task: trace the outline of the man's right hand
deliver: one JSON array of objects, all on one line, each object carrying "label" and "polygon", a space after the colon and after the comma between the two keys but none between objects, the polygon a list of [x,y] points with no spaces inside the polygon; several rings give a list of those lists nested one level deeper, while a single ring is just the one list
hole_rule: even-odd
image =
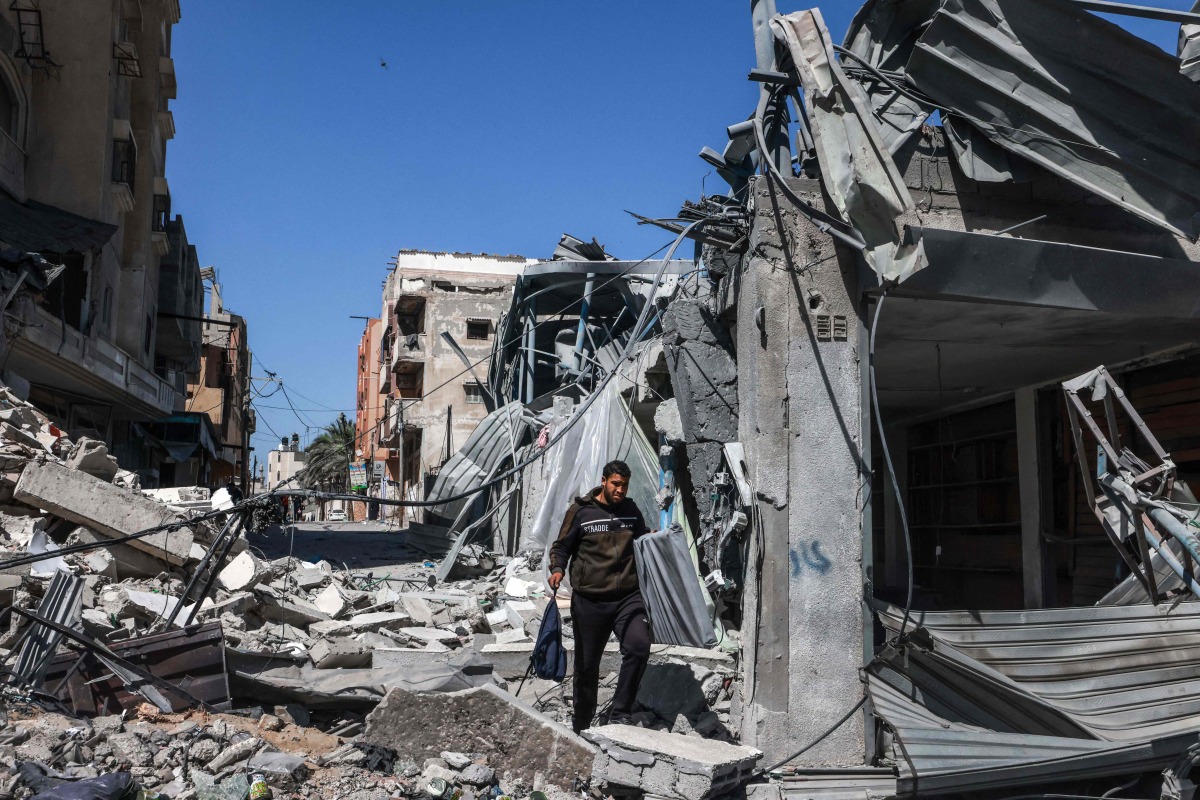
[{"label": "man's right hand", "polygon": [[553,591],[557,591],[564,575],[560,572],[556,572],[551,574],[548,580],[548,585]]}]

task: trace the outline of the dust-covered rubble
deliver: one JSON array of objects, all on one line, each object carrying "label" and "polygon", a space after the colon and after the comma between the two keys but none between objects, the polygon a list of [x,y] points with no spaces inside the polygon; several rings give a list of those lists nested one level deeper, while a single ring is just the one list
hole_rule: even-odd
[{"label": "dust-covered rubble", "polygon": [[[79,608],[64,619],[84,638],[59,644],[60,659],[69,654],[53,683],[31,674],[3,688],[0,733],[0,798],[25,798],[65,783],[141,787],[149,798],[242,798],[258,780],[279,798],[423,796],[464,800],[505,795],[554,797],[600,787],[590,776],[601,750],[570,732],[571,686],[527,676],[539,620],[550,602],[557,602],[565,618],[565,649],[572,652],[569,601],[550,597],[543,581],[540,552],[506,558],[469,544],[458,555],[448,581],[438,582],[436,563],[417,559],[380,575],[296,558],[266,559],[241,537],[221,538],[227,500],[197,488],[141,492],[135,475],[122,470],[99,441],[72,442],[35,408],[0,386],[0,605],[35,612],[46,599],[58,572],[74,576]],[[655,645],[634,720],[648,731],[730,741],[727,724],[735,674],[733,658],[721,651]],[[98,679],[86,672],[96,650],[132,654],[150,673],[162,675],[157,695],[138,681],[124,686],[101,666]],[[32,623],[16,613],[0,618],[0,657],[11,663]],[[620,657],[614,641],[603,658],[601,704],[611,695]],[[203,679],[173,662],[175,641],[183,641],[187,658],[215,665]],[[115,541],[163,524],[172,527],[134,540]],[[144,702],[169,696],[172,711]],[[203,683],[207,706],[195,707]]]}]

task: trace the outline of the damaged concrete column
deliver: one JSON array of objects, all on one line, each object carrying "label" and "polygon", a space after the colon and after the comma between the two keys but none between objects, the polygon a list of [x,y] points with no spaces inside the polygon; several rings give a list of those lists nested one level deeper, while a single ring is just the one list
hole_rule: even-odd
[{"label": "damaged concrete column", "polygon": [[[759,502],[759,531],[752,532],[745,593],[744,680],[740,723],[742,743],[762,749],[769,764],[823,734],[863,696],[859,676],[864,642],[861,506],[868,496],[862,458],[860,354],[855,261],[793,209],[792,204],[763,178],[752,184],[754,218],[748,255],[738,289],[736,334],[741,438]],[[865,747],[863,716],[853,716],[795,763],[817,766],[862,764]],[[796,179],[792,188],[822,206],[818,183]]]},{"label": "damaged concrete column", "polygon": [[667,307],[662,316],[664,350],[678,409],[692,490],[698,515],[703,519],[711,510],[711,477],[721,469],[724,444],[738,439],[738,376],[732,341],[725,327],[716,321],[704,300],[679,297]]}]

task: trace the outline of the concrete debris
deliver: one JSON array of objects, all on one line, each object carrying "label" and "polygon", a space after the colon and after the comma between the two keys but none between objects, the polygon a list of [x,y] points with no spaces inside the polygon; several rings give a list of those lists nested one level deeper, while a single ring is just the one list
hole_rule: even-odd
[{"label": "concrete debris", "polygon": [[640,790],[647,794],[686,800],[703,800],[735,789],[748,780],[763,754],[756,749],[706,740],[692,736],[648,730],[628,725],[610,725],[585,731],[583,736],[600,747],[592,771],[592,779],[614,786]]},{"label": "concrete debris", "polygon": [[[76,472],[56,462],[29,462],[23,470],[15,490],[15,498],[21,502],[87,528],[108,538],[117,538],[160,526],[175,519],[181,521],[187,519],[181,514],[176,514],[162,504],[136,494],[132,494],[85,473]],[[189,528],[183,527],[176,531],[165,531],[131,541],[129,546],[147,553],[172,565],[183,565],[189,558],[193,536]]]},{"label": "concrete debris", "polygon": [[[367,718],[363,739],[389,747],[413,759],[435,758],[449,748],[453,751],[479,752],[494,769],[503,769],[528,786],[539,780],[569,790],[575,780],[589,774],[597,749],[566,728],[495,686],[487,685],[477,689],[443,694],[418,694],[394,688]],[[471,780],[482,779],[483,771],[476,771]]]},{"label": "concrete debris", "polygon": [[[95,547],[50,561],[1,569],[0,592],[21,608],[36,608],[55,565],[83,578],[82,632],[127,664],[145,666],[166,701],[157,709],[138,694],[137,675],[99,653],[79,661],[79,645],[66,646],[50,664],[44,685],[80,718],[44,713],[0,725],[0,777],[5,787],[39,790],[52,773],[77,781],[129,770],[130,780],[145,790],[176,798],[242,797],[257,773],[276,791],[296,797],[429,795],[431,786],[470,800],[501,792],[520,798],[537,789],[553,799],[586,782],[598,750],[561,723],[571,718],[569,686],[533,679],[516,698],[496,685],[523,674],[548,597],[536,552],[508,559],[473,543],[461,549],[453,574],[466,577],[429,586],[432,568],[421,561],[395,569],[382,581],[318,561],[265,560],[235,533],[224,541],[214,525],[191,518],[212,508],[208,491],[197,486],[141,492],[134,475],[122,471],[102,443],[85,439],[73,444],[25,405],[1,410],[0,551],[5,559],[71,545]],[[649,728],[703,730],[718,738],[727,738],[728,709],[679,702],[645,704],[638,717]],[[719,651],[695,651],[709,673],[730,674],[733,660]],[[33,777],[2,770],[17,761],[47,766]],[[180,528],[126,541],[112,541],[174,521]],[[18,627],[0,637],[0,656],[17,642]],[[604,669],[615,670],[620,658],[613,644]],[[656,666],[679,649],[657,647]]]},{"label": "concrete debris", "polygon": [[267,572],[263,564],[249,552],[245,551],[236,556],[217,576],[217,581],[219,586],[229,592],[239,592],[251,588],[261,581]]}]

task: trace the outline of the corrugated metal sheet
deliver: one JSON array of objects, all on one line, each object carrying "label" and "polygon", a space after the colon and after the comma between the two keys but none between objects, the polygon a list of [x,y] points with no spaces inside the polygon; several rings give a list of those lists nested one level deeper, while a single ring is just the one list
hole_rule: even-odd
[{"label": "corrugated metal sheet", "polygon": [[1193,144],[1200,140],[1200,86],[1180,74],[1178,60],[1123,29],[1069,3],[1046,0],[946,0],[920,38],[907,65],[907,78],[956,120],[963,119],[993,142],[1163,228],[1195,239],[1200,231],[1200,152]]},{"label": "corrugated metal sheet", "polygon": [[[1094,738],[1111,741],[1142,741],[1200,730],[1200,617],[1189,604],[1170,611],[1143,605],[1019,611],[967,612],[923,612],[915,619],[932,637],[931,648],[909,648],[907,667],[893,665],[920,686],[976,684],[991,686],[1007,703],[1022,704],[1040,725],[1074,724]],[[901,614],[891,607],[881,613],[885,626],[897,630]],[[1034,732],[1027,724],[1014,719],[1013,729],[1023,732]]]},{"label": "corrugated metal sheet", "polygon": [[[461,449],[442,466],[427,499],[432,500],[453,496],[481,485],[503,459],[522,446],[533,419],[522,403],[514,401],[488,415],[473,432]],[[455,519],[465,503],[474,502],[472,497],[430,508],[431,513],[447,524]]]},{"label": "corrugated metal sheet", "polygon": [[893,770],[880,768],[860,768],[856,769],[833,769],[807,770],[784,776],[781,780],[784,796],[789,800],[862,800],[895,796],[897,789],[897,781]]},{"label": "corrugated metal sheet", "polygon": [[1125,774],[1165,767],[1195,741],[1195,733],[1181,733],[1154,742],[1120,743],[1068,737],[1002,733],[951,722],[929,712],[911,697],[873,673],[867,683],[875,712],[887,722],[897,736],[896,759],[898,772],[897,793],[903,795],[939,794],[962,791],[978,791],[993,788],[1051,784]]},{"label": "corrugated metal sheet", "polygon": [[[63,634],[37,622],[31,622],[24,632],[24,637],[12,671],[15,679],[21,683],[40,687],[47,668],[63,639]],[[83,578],[61,569],[56,571],[37,609],[40,615],[69,628],[79,628],[85,583]]]}]

